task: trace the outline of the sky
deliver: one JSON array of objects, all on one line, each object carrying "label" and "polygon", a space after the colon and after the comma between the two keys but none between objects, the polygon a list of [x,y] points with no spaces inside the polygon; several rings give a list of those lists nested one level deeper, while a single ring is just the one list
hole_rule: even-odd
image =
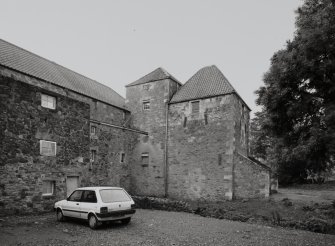
[{"label": "sky", "polygon": [[243,99],[254,112],[261,109],[255,105],[256,96],[254,92],[263,84],[262,78],[270,66],[270,58],[276,51],[285,47],[286,41],[292,39],[295,31],[295,10],[302,4],[302,0],[167,0],[53,0],[20,0],[0,0],[1,11],[0,18],[0,38],[73,70],[110,87],[125,98],[125,86],[161,66],[180,81],[184,83],[202,67],[215,65],[220,69]]}]

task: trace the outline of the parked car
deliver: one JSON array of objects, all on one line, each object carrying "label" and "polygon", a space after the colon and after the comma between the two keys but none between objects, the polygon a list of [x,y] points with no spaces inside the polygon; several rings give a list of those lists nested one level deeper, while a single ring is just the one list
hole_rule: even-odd
[{"label": "parked car", "polygon": [[66,217],[77,218],[87,220],[90,228],[95,229],[104,222],[111,221],[120,221],[124,224],[128,224],[131,220],[132,215],[136,212],[135,208],[135,204],[131,197],[124,189],[117,187],[83,187],[75,190],[66,200],[62,200],[55,203],[54,207],[58,221],[64,221]]}]

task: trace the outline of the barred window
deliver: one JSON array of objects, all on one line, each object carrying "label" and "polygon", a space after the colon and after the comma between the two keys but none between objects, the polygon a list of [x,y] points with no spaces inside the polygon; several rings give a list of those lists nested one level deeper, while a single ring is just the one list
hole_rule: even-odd
[{"label": "barred window", "polygon": [[94,161],[92,162],[96,161],[97,155],[97,151],[95,150],[91,150],[91,154],[90,152],[91,157],[91,161]]},{"label": "barred window", "polygon": [[150,102],[148,99],[147,101],[143,101],[143,110],[150,110]]},{"label": "barred window", "polygon": [[91,135],[96,135],[96,133],[97,127],[95,126],[91,126]]},{"label": "barred window", "polygon": [[40,141],[40,154],[46,156],[56,156],[56,142],[41,140]]},{"label": "barred window", "polygon": [[55,109],[56,107],[56,98],[52,96],[44,94],[41,94],[41,106],[46,108]]}]

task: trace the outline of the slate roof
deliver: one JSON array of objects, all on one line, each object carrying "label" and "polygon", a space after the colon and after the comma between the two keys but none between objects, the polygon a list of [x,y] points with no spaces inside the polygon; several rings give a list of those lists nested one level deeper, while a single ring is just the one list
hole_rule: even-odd
[{"label": "slate roof", "polygon": [[55,63],[30,52],[21,48],[1,39],[0,40],[0,65],[49,82],[101,101],[126,110],[125,99],[113,90],[110,88],[94,80],[88,78],[62,66]]},{"label": "slate roof", "polygon": [[173,80],[181,85],[182,85],[177,79],[170,74],[164,69],[160,67],[159,68],[137,80],[125,86],[128,87],[138,85],[150,82],[157,81],[165,79],[169,79]]},{"label": "slate roof", "polygon": [[214,65],[211,66],[205,67],[201,69],[188,80],[172,98],[170,102],[171,103],[181,102],[186,101],[203,98],[211,97],[226,94],[237,92],[235,90],[220,70]]}]

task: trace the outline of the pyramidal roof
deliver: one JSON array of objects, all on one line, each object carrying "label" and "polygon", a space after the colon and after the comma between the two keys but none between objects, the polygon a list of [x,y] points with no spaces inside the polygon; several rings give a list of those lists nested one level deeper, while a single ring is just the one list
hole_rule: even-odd
[{"label": "pyramidal roof", "polygon": [[150,73],[135,81],[125,86],[128,87],[138,85],[150,82],[157,81],[165,79],[169,79],[173,80],[178,83],[181,84],[177,79],[170,74],[164,69],[160,67]]},{"label": "pyramidal roof", "polygon": [[233,87],[227,79],[219,69],[214,65],[211,66],[205,67],[201,69],[188,80],[172,98],[170,102],[171,103],[181,102],[191,100],[209,97],[232,93],[237,93]]},{"label": "pyramidal roof", "polygon": [[1,39],[0,40],[0,65],[49,82],[101,101],[115,106],[121,108],[126,109],[125,103],[125,99],[113,90],[110,88],[94,80],[88,78],[71,70],[21,48]]}]

